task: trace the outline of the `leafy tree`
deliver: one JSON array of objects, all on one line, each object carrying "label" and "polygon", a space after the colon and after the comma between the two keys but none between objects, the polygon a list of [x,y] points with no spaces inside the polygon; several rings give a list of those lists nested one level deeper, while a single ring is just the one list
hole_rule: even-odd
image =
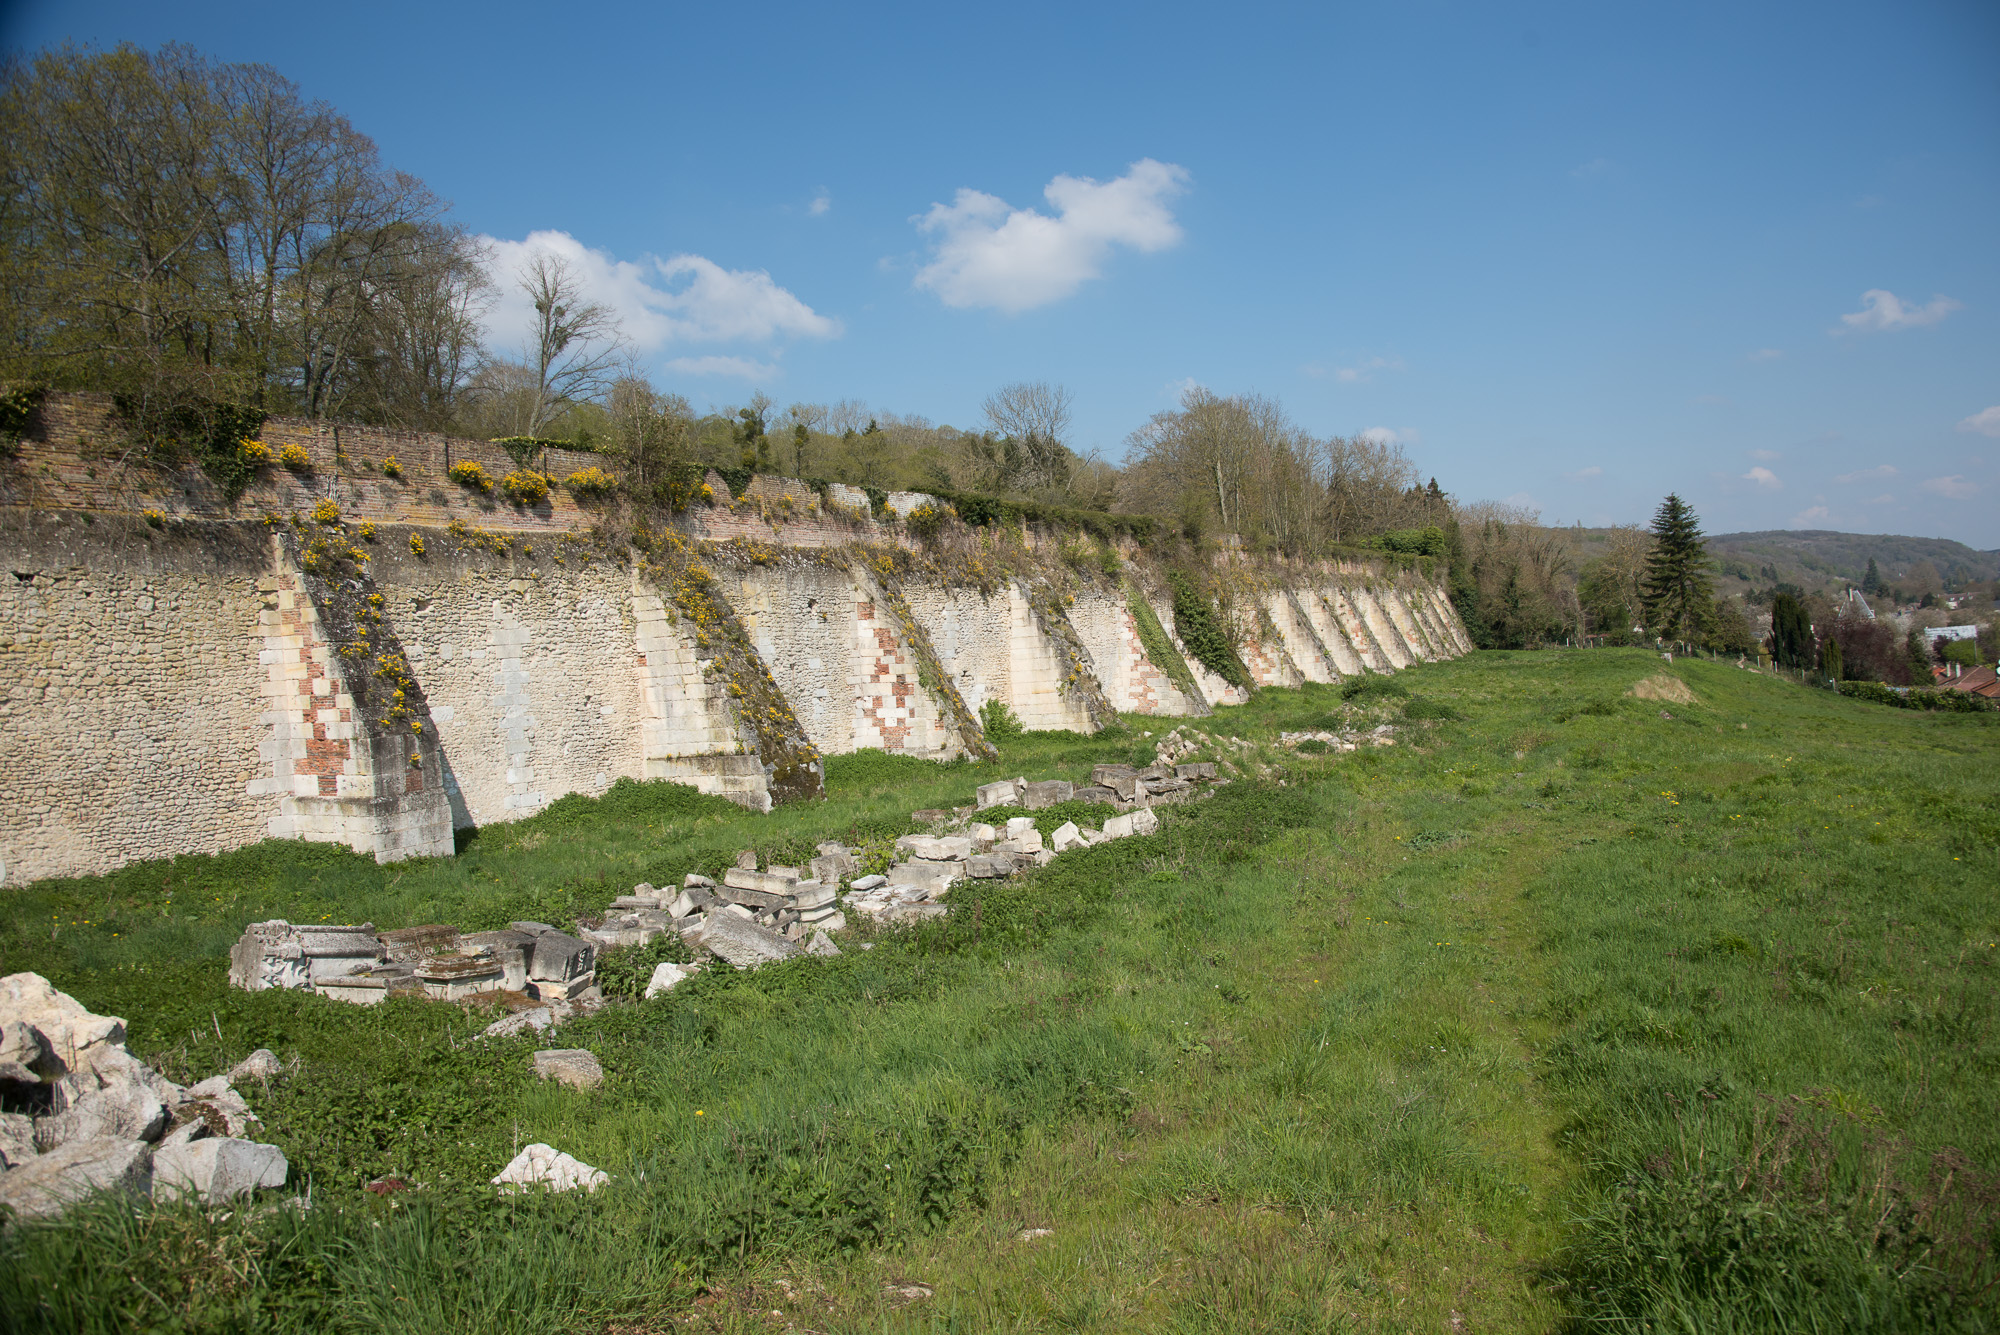
[{"label": "leafy tree", "polygon": [[1805,668],[1813,651],[1813,635],[1810,621],[1804,604],[1792,591],[1780,591],[1773,602],[1772,651],[1774,659],[1780,666],[1797,670]]},{"label": "leafy tree", "polygon": [[1715,603],[1707,622],[1706,647],[1720,653],[1743,654],[1754,652],[1756,641],[1741,603],[1731,598],[1719,598]]},{"label": "leafy tree", "polygon": [[1714,597],[1708,575],[1708,559],[1697,517],[1691,508],[1675,494],[1670,494],[1657,509],[1652,528],[1653,548],[1648,559],[1643,591],[1646,624],[1664,639],[1699,640],[1705,620],[1712,611]]}]

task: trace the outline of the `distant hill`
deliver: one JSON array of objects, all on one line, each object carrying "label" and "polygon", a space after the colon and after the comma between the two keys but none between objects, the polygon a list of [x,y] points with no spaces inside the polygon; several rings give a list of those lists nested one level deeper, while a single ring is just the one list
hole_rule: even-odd
[{"label": "distant hill", "polygon": [[1725,574],[1746,574],[1754,581],[1769,580],[1774,570],[1776,578],[1808,588],[1830,582],[1861,583],[1871,557],[1885,578],[1893,582],[1918,563],[1929,561],[1947,581],[1960,582],[2000,578],[2000,551],[1980,551],[1953,540],[1897,535],[1866,535],[1823,530],[1782,530],[1711,535],[1706,544]]}]

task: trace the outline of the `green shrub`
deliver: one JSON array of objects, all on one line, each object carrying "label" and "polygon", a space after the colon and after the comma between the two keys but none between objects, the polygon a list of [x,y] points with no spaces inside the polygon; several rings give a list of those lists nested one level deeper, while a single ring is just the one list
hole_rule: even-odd
[{"label": "green shrub", "polygon": [[1380,674],[1370,673],[1341,683],[1340,693],[1343,700],[1364,702],[1406,697],[1410,694],[1406,685],[1394,677]]},{"label": "green shrub", "polygon": [[1241,689],[1249,689],[1249,674],[1208,598],[1190,577],[1178,570],[1168,570],[1168,580],[1172,590],[1176,630],[1181,641],[1196,658],[1224,681]]},{"label": "green shrub", "polygon": [[1005,701],[995,698],[987,701],[979,708],[979,716],[982,727],[989,740],[1000,741],[1020,737],[1025,730],[1017,715]]}]

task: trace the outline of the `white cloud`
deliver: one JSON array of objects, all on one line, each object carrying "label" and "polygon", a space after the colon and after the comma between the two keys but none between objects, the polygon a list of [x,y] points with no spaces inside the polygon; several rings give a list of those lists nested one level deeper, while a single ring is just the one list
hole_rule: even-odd
[{"label": "white cloud", "polygon": [[1977,484],[1969,481],[1961,475],[1950,475],[1926,480],[1920,484],[1921,489],[1946,499],[1959,500],[1969,499],[1978,493],[1980,489]]},{"label": "white cloud", "polygon": [[822,187],[815,195],[808,206],[808,213],[812,216],[822,216],[829,212],[831,208],[830,192]]},{"label": "white cloud", "polygon": [[1836,476],[1833,480],[1840,484],[1851,484],[1858,481],[1883,479],[1898,476],[1898,470],[1892,466],[1883,464],[1872,468],[1864,469]]},{"label": "white cloud", "polygon": [[1381,445],[1415,445],[1421,442],[1422,436],[1418,429],[1407,427],[1396,429],[1378,426],[1365,429],[1357,433],[1358,438]]},{"label": "white cloud", "polygon": [[1593,465],[1573,472],[1565,473],[1565,477],[1574,480],[1583,480],[1603,476],[1604,470],[1601,466]]},{"label": "white cloud", "polygon": [[1821,505],[1808,508],[1791,517],[1789,525],[1795,528],[1809,527],[1831,521],[1832,513],[1826,506]]},{"label": "white cloud", "polygon": [[1762,362],[1781,359],[1786,355],[1781,349],[1773,348],[1760,348],[1746,355],[1746,360],[1752,362]]},{"label": "white cloud", "polygon": [[1330,375],[1338,383],[1348,384],[1367,383],[1373,380],[1376,373],[1384,371],[1402,371],[1408,368],[1401,358],[1376,356],[1363,359],[1353,366],[1337,367],[1330,368],[1321,364],[1310,364],[1303,368],[1307,374],[1315,378],[1324,378]]},{"label": "white cloud", "polygon": [[990,307],[1014,314],[1066,298],[1098,275],[1112,248],[1123,245],[1148,254],[1175,246],[1184,235],[1166,202],[1186,190],[1190,177],[1184,168],[1147,158],[1131,165],[1123,176],[1103,183],[1091,179],[1058,174],[1043,191],[1055,216],[1032,209],[1013,209],[1001,199],[973,189],[960,189],[951,205],[938,203],[912,221],[933,239],[933,258],[916,276],[915,286],[933,292],[950,308]]},{"label": "white cloud", "polygon": [[1934,295],[1930,302],[1921,306],[1906,304],[1893,293],[1883,289],[1870,289],[1862,294],[1863,310],[1841,315],[1842,326],[1834,327],[1832,333],[1891,331],[1934,324],[1962,307],[1962,303],[1943,295]]},{"label": "white cloud", "polygon": [[1741,475],[1742,479],[1764,488],[1774,490],[1782,488],[1783,484],[1780,478],[1768,468],[1759,465],[1752,468],[1746,473]]},{"label": "white cloud", "polygon": [[716,355],[676,358],[666,361],[663,369],[685,375],[697,377],[734,377],[754,381],[775,379],[780,372],[777,365],[739,357]]},{"label": "white cloud", "polygon": [[1868,505],[1877,505],[1890,504],[1894,503],[1894,496],[1888,493],[1884,493],[1864,501],[1863,504]]},{"label": "white cloud", "polygon": [[1957,427],[1958,431],[1973,432],[1991,437],[2000,437],[2000,404],[1983,410],[1962,420]]},{"label": "white cloud", "polygon": [[1779,460],[1783,457],[1781,452],[1765,449],[1756,449],[1748,452],[1749,457],[1760,462],[1774,462]]},{"label": "white cloud", "polygon": [[515,279],[520,267],[538,252],[568,261],[588,297],[615,310],[631,343],[646,352],[672,344],[739,341],[765,342],[784,337],[837,337],[842,331],[839,321],[819,314],[761,270],[728,270],[699,255],[683,254],[637,262],[618,260],[560,231],[539,231],[518,242],[483,237],[491,254],[490,270],[500,294],[486,322],[489,337],[503,345],[519,345],[532,335],[535,321],[533,307]]},{"label": "white cloud", "polygon": [[1168,382],[1165,387],[1165,392],[1170,399],[1179,402],[1187,393],[1206,388],[1201,382],[1192,377],[1185,377],[1179,380]]}]

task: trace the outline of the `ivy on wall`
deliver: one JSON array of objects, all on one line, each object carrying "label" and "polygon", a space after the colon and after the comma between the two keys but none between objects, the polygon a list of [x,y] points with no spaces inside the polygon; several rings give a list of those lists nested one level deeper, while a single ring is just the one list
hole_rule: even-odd
[{"label": "ivy on wall", "polygon": [[1128,607],[1134,620],[1144,653],[1149,661],[1167,675],[1174,685],[1190,703],[1206,711],[1202,695],[1190,669],[1150,605],[1138,589],[1129,583],[1125,587]]},{"label": "ivy on wall", "polygon": [[1231,685],[1247,690],[1250,686],[1250,677],[1208,596],[1183,571],[1168,569],[1167,578],[1172,591],[1176,630],[1182,642],[1202,664]]}]

